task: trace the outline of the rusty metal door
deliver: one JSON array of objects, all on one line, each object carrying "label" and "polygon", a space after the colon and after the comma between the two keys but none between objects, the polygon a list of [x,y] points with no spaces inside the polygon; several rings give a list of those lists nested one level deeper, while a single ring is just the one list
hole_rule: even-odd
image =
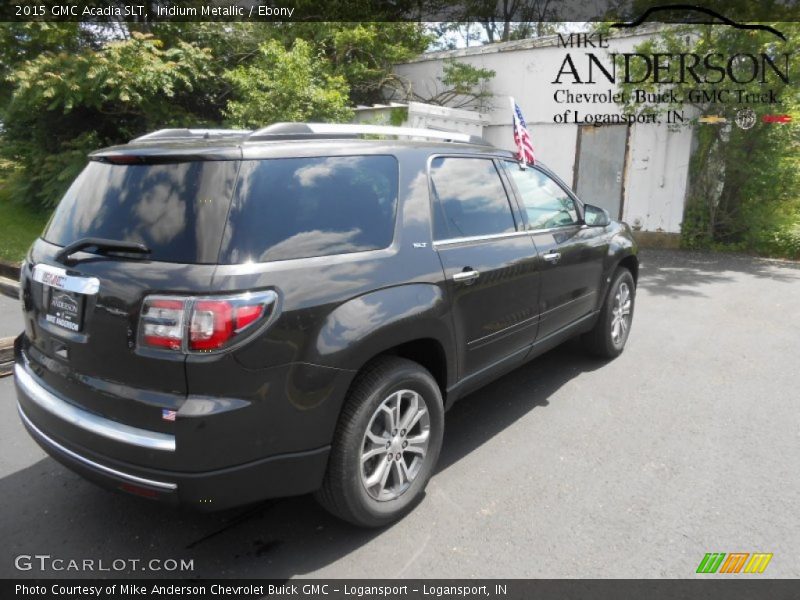
[{"label": "rusty metal door", "polygon": [[583,201],[606,209],[614,220],[622,217],[623,186],[628,134],[628,125],[613,125],[597,127],[592,125],[584,125],[579,128],[575,185],[576,192]]}]

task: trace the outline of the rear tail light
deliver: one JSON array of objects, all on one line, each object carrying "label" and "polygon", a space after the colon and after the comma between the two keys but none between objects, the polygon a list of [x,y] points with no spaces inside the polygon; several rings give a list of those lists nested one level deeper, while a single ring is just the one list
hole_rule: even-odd
[{"label": "rear tail light", "polygon": [[233,337],[235,328],[234,315],[237,311],[230,302],[223,300],[201,300],[194,303],[191,315],[189,334],[189,349],[194,350],[206,351],[220,348]]},{"label": "rear tail light", "polygon": [[154,298],[148,302],[146,300],[142,316],[142,324],[141,328],[142,340],[146,345],[174,350],[180,350],[182,346],[184,327],[185,306],[183,300],[178,300],[158,298]]},{"label": "rear tail light", "polygon": [[139,346],[189,353],[206,353],[222,350],[238,343],[255,331],[274,314],[277,296],[272,290],[216,297],[148,296],[144,301],[139,326]]}]

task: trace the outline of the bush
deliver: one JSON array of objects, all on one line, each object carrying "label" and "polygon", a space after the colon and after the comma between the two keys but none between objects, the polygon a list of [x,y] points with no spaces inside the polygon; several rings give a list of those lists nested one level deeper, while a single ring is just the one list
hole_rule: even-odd
[{"label": "bush", "polygon": [[53,206],[85,163],[87,153],[102,146],[126,141],[132,137],[156,126],[194,124],[194,117],[188,122],[185,106],[199,83],[208,77],[210,57],[207,51],[182,43],[176,48],[164,49],[161,42],[147,35],[133,34],[132,39],[108,43],[100,50],[88,48],[75,52],[45,52],[19,66],[9,77],[14,89],[3,115],[4,132],[0,151],[5,159],[17,163],[23,171],[8,183],[15,196],[41,209]]},{"label": "bush", "polygon": [[225,77],[232,87],[236,100],[229,101],[226,113],[230,125],[236,127],[255,128],[282,121],[336,121],[347,120],[352,117],[352,111],[349,107],[349,86],[342,75],[334,75],[329,63],[322,57],[314,54],[312,45],[298,38],[288,52],[276,39],[259,45],[256,58],[246,66],[241,66],[226,72]]},{"label": "bush", "polygon": [[763,255],[794,259],[800,259],[800,201],[786,202],[776,205],[765,203],[754,202],[744,207],[743,219],[752,224],[744,241],[745,249]]}]

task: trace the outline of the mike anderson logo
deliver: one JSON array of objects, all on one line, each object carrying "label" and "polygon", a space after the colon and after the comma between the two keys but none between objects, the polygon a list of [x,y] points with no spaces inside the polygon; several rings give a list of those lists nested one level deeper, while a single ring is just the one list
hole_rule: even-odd
[{"label": "mike anderson logo", "polygon": [[706,553],[697,568],[696,573],[705,574],[736,574],[740,573],[757,574],[763,573],[774,555],[770,553]]},{"label": "mike anderson logo", "polygon": [[[718,52],[709,53],[701,56],[696,53],[609,53],[606,58],[591,52],[585,52],[583,59],[576,62],[571,53],[566,54],[555,77],[551,84],[594,84],[604,80],[610,82],[638,83],[651,82],[655,84],[684,83],[720,84],[729,81],[736,84],[757,82],[762,84],[779,80],[787,84],[790,80],[790,53],[766,54],[739,53],[728,55]],[[573,34],[566,35],[559,34],[558,45],[565,48],[609,49],[608,38],[599,33],[585,34]]]}]

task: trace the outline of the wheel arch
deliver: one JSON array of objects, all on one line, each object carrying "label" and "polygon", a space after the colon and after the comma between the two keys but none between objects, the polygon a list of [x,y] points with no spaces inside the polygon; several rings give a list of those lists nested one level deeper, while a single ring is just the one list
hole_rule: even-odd
[{"label": "wheel arch", "polygon": [[315,351],[317,355],[315,362],[357,372],[381,355],[393,355],[413,360],[429,370],[444,394],[456,372],[455,353],[451,350],[454,346],[445,296],[440,287],[432,284],[408,284],[381,289],[345,302],[330,313],[316,336]]},{"label": "wheel arch", "polygon": [[630,271],[634,281],[634,285],[638,285],[639,268],[639,264],[638,257],[634,254],[629,254],[622,257],[617,263],[616,268],[620,267],[625,268]]},{"label": "wheel arch", "polygon": [[619,267],[624,267],[630,271],[634,280],[634,285],[638,285],[639,266],[638,255],[638,247],[627,226],[622,225],[614,234],[609,243],[604,263],[600,288],[595,309],[599,311],[602,307],[611,284],[614,274]]},{"label": "wheel arch", "polygon": [[429,371],[436,381],[440,389],[443,400],[446,400],[446,392],[448,384],[448,375],[447,354],[444,347],[440,341],[434,338],[419,338],[402,343],[387,349],[373,357],[365,365],[374,360],[384,356],[395,356],[416,362]]}]

